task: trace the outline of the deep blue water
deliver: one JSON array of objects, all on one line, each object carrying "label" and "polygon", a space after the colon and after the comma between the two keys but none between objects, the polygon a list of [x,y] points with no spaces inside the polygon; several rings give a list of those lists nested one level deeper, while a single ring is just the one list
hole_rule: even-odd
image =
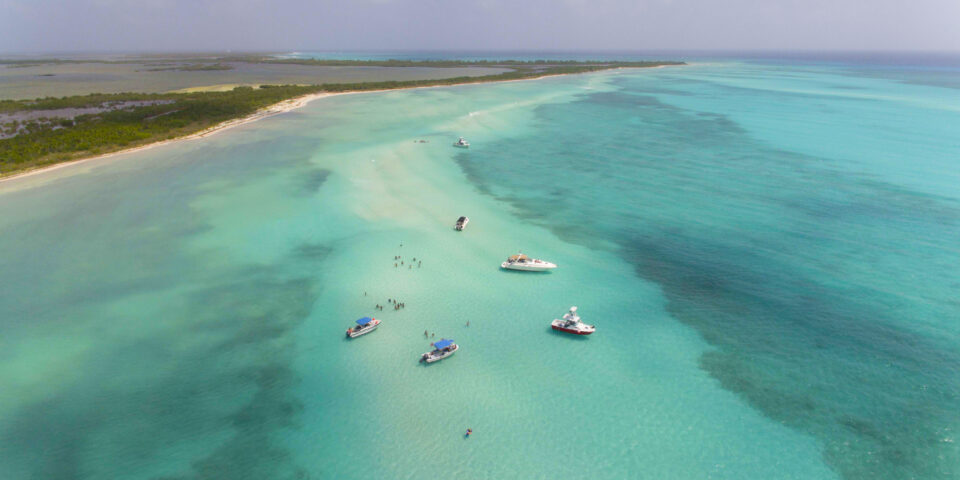
[{"label": "deep blue water", "polygon": [[827,62],[751,61],[718,69],[692,67],[655,75],[616,78],[614,91],[585,93],[575,102],[537,107],[534,133],[498,142],[457,158],[460,165],[483,191],[515,205],[527,218],[552,229],[563,238],[600,249],[608,241],[640,277],[656,282],[668,297],[671,316],[695,328],[716,349],[701,356],[700,366],[771,418],[821,439],[827,463],[847,478],[956,478],[960,473],[960,450],[955,442],[960,424],[960,259],[960,163],[960,96],[948,91],[958,75],[946,66],[902,68],[899,63],[863,66],[831,59]]}]

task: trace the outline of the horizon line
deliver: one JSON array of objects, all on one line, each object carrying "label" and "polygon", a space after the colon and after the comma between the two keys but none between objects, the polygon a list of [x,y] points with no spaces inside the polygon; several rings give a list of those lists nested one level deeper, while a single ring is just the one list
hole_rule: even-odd
[{"label": "horizon line", "polygon": [[718,54],[730,53],[749,54],[931,54],[960,55],[960,50],[908,49],[803,49],[759,48],[736,49],[732,48],[690,48],[626,49],[341,49],[319,48],[293,48],[289,49],[207,49],[185,50],[174,49],[170,50],[158,49],[112,50],[101,49],[81,50],[0,51],[0,55],[50,55],[111,54],[115,55],[158,54],[178,54],[211,55],[317,53],[356,53],[379,54],[404,53],[491,54],[510,53],[539,54],[577,54],[600,53],[635,54],[693,54],[697,53]]}]

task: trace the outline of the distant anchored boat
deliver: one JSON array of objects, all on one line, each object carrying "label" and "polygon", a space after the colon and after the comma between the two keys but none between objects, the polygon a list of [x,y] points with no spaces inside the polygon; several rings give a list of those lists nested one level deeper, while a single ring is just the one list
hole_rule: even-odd
[{"label": "distant anchored boat", "polygon": [[567,314],[565,314],[562,319],[554,319],[551,325],[552,329],[578,335],[589,335],[595,332],[595,326],[583,323],[577,313],[577,306],[572,306]]},{"label": "distant anchored boat", "polygon": [[470,145],[468,141],[466,141],[463,137],[459,137],[458,141],[453,144],[454,147],[463,148],[469,148]]},{"label": "distant anchored boat", "polygon": [[506,261],[501,264],[501,268],[514,270],[527,271],[544,271],[556,268],[558,266],[553,263],[537,259],[531,258],[521,253],[517,253],[519,254],[510,256]]},{"label": "distant anchored boat", "polygon": [[355,338],[370,332],[378,328],[380,321],[374,318],[368,317],[364,317],[355,321],[357,326],[346,329],[346,336],[350,338]]},{"label": "distant anchored boat", "polygon": [[459,217],[455,225],[455,230],[460,231],[464,230],[467,225],[469,221],[469,218],[465,216],[460,216],[462,217]]},{"label": "distant anchored boat", "polygon": [[434,350],[423,354],[421,357],[420,362],[432,363],[446,358],[454,354],[459,348],[459,346],[449,339],[442,339],[433,344]]}]

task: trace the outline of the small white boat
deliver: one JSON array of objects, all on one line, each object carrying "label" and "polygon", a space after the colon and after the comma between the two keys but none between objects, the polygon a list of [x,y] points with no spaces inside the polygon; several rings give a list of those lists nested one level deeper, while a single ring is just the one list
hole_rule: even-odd
[{"label": "small white boat", "polygon": [[514,270],[527,271],[544,271],[556,268],[556,264],[542,260],[531,258],[521,253],[517,253],[519,254],[510,256],[506,261],[501,264],[501,268]]},{"label": "small white boat", "polygon": [[469,218],[465,216],[460,216],[462,217],[459,217],[455,225],[455,230],[460,231],[464,230],[467,225],[469,221]]},{"label": "small white boat", "polygon": [[583,323],[577,313],[577,306],[572,306],[568,312],[564,315],[562,319],[554,319],[551,325],[552,329],[578,335],[589,335],[595,332],[595,326]]},{"label": "small white boat", "polygon": [[444,359],[454,354],[459,348],[459,346],[449,339],[442,339],[432,344],[434,346],[434,350],[424,353],[421,357],[420,362],[431,363]]},{"label": "small white boat", "polygon": [[368,317],[363,317],[363,318],[356,320],[357,327],[348,328],[346,331],[346,337],[353,338],[369,333],[378,328],[380,321],[374,318]]},{"label": "small white boat", "polygon": [[453,144],[454,147],[463,148],[469,148],[470,145],[468,141],[466,141],[463,137],[459,137],[458,141]]}]

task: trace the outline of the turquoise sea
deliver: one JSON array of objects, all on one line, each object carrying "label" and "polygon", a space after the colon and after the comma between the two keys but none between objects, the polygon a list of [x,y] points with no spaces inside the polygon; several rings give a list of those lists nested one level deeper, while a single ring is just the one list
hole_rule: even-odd
[{"label": "turquoise sea", "polygon": [[[960,475],[960,62],[718,58],[680,67],[614,71],[519,82],[333,96],[294,111],[213,135],[0,183],[0,479],[320,479],[456,477],[470,479],[953,479]],[[548,275],[500,271],[499,262],[517,250],[561,265]],[[598,331],[587,339],[563,336],[548,327],[573,304]],[[462,345],[456,356],[426,367],[417,358],[442,336]],[[355,318],[369,315],[382,319],[380,330],[349,342],[342,334]],[[451,228],[460,214],[472,218],[464,233]],[[450,147],[458,135],[473,143],[467,151]],[[407,308],[393,311],[386,300],[399,298]]]}]

